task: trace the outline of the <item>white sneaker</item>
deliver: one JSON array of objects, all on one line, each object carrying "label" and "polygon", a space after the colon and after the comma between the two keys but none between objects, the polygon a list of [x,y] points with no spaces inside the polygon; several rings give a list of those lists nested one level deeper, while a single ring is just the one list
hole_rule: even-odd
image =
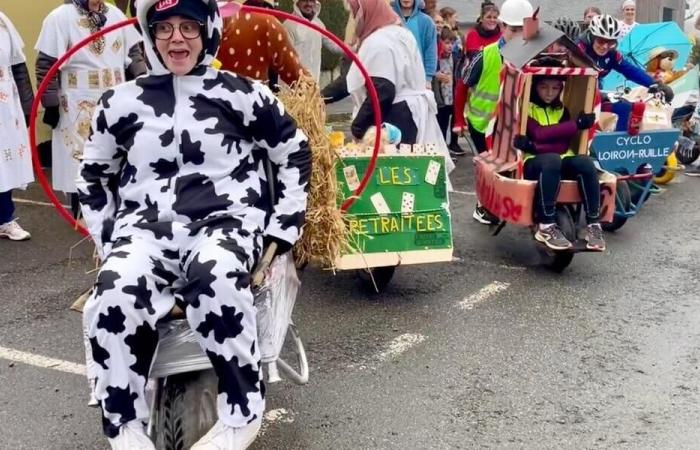
[{"label": "white sneaker", "polygon": [[127,423],[121,426],[119,434],[117,437],[109,440],[112,450],[155,450],[155,446],[145,432],[143,425],[138,420]]},{"label": "white sneaker", "polygon": [[29,232],[25,231],[15,220],[11,220],[13,221],[0,225],[0,238],[7,238],[14,241],[21,241],[30,239],[31,236]]},{"label": "white sneaker", "polygon": [[260,429],[263,420],[260,418],[243,427],[236,428],[225,425],[221,421],[217,421],[211,430],[196,443],[191,448],[191,450],[245,450],[254,442]]},{"label": "white sneaker", "polygon": [[88,402],[88,406],[92,407],[96,407],[99,406],[99,402],[96,397],[95,395],[95,391],[96,379],[89,379],[88,382],[90,390],[89,398]]}]

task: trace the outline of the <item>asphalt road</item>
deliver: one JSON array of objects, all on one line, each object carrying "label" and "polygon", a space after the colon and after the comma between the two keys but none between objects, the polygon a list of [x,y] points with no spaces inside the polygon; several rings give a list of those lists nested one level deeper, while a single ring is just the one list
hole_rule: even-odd
[{"label": "asphalt road", "polygon": [[[538,266],[538,255],[525,229],[507,228],[496,238],[470,218],[474,201],[470,159],[459,162],[454,181],[459,193],[451,195],[456,262],[400,268],[388,291],[379,296],[369,294],[351,272],[334,275],[314,269],[306,271],[295,317],[305,341],[311,368],[310,384],[299,387],[286,382],[268,386],[268,418],[255,449],[343,449],[572,448],[688,449],[700,447],[700,305],[698,301],[698,237],[700,180],[681,176],[617,233],[609,235],[607,253],[577,255],[568,271],[556,275]],[[20,203],[18,212],[22,224],[33,233],[33,240],[23,243],[0,242],[0,351],[12,349],[81,364],[83,360],[79,315],[67,309],[76,296],[91,284],[89,247],[79,246],[69,261],[69,248],[79,240],[50,207]],[[0,358],[0,449],[105,449],[97,410],[86,408],[87,390],[84,377]],[[35,190],[19,196],[44,200]]]}]

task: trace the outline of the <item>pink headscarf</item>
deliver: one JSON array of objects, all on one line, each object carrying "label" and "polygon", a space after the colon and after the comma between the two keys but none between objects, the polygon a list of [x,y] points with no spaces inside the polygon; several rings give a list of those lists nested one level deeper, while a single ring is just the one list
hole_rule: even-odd
[{"label": "pink headscarf", "polygon": [[356,23],[356,33],[360,43],[364,41],[368,36],[380,28],[390,25],[396,24],[400,24],[401,20],[390,6],[387,0],[347,0],[351,14],[355,17]]}]

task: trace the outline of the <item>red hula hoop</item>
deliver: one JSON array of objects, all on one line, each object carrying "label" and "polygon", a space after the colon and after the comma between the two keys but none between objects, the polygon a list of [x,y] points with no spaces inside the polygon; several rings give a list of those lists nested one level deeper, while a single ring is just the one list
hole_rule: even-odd
[{"label": "red hula hoop", "polygon": [[[47,197],[61,216],[65,220],[81,234],[85,237],[89,235],[87,229],[77,222],[58,199],[45,174],[39,158],[36,135],[36,121],[41,99],[51,81],[56,75],[64,63],[76,53],[95,40],[111,32],[136,23],[137,18],[131,18],[106,27],[77,43],[58,59],[48,72],[37,90],[31,111],[29,128],[30,140],[34,170],[38,181]],[[357,56],[343,41],[325,29],[321,28],[307,20],[282,11],[244,5],[239,7],[241,11],[271,15],[279,18],[293,21],[306,26],[320,33],[337,44],[356,65],[365,79],[365,83],[375,116],[374,124],[377,130],[372,156],[366,171],[358,187],[350,198],[346,199],[341,206],[341,211],[346,212],[363,193],[373,174],[380,146],[382,118],[377,91],[371,81],[370,75]],[[236,12],[238,7],[232,7],[226,17]],[[223,6],[222,11],[228,9]]]}]

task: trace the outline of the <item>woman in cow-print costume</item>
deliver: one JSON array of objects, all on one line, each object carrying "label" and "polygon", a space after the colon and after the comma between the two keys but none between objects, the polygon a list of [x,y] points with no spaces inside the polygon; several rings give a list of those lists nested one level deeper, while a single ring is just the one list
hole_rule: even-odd
[{"label": "woman in cow-print costume", "polygon": [[[93,118],[93,133],[85,149],[78,186],[83,212],[90,232],[104,262],[84,315],[95,363],[89,375],[97,379],[95,393],[102,408],[104,429],[114,449],[153,449],[142,427],[148,415],[144,389],[157,340],[156,324],[177,302],[184,310],[219,378],[218,423],[193,449],[245,449],[258,433],[264,408],[264,388],[261,380],[250,272],[261,252],[261,243],[276,242],[284,252],[299,238],[304,219],[311,160],[306,138],[266,86],[210,67],[219,45],[222,23],[215,0],[138,0],[137,13],[151,67],[150,74],[105,92]],[[271,208],[262,162],[267,157],[277,166],[277,201]]]}]

